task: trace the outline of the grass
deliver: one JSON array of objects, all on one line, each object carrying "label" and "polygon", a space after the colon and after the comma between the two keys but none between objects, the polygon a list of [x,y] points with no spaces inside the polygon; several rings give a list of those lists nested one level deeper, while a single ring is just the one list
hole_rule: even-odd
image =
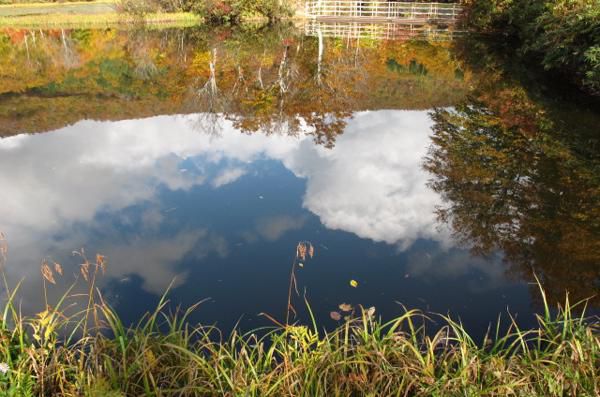
[{"label": "grass", "polygon": [[62,3],[33,3],[9,5],[0,5],[0,16],[10,17],[38,15],[42,16],[50,14],[71,14],[84,15],[108,13],[115,12],[117,5],[114,1],[107,1],[82,2]]},{"label": "grass", "polygon": [[[474,341],[459,322],[447,316],[437,316],[442,325],[436,333],[426,331],[431,324],[422,312],[407,309],[398,318],[385,322],[359,307],[344,324],[332,332],[320,330],[314,318],[311,326],[290,324],[243,334],[234,330],[227,338],[216,328],[190,324],[187,320],[198,305],[172,313],[167,310],[166,293],[155,310],[130,327],[125,327],[115,310],[102,299],[95,285],[106,267],[106,259],[99,255],[91,262],[81,250],[82,264],[78,269],[79,281],[87,292],[75,294],[72,288],[58,301],[35,316],[22,316],[16,303],[18,287],[11,289],[5,279],[8,298],[1,312],[0,335],[0,370],[0,395],[16,396],[365,396],[598,396],[600,392],[600,325],[597,319],[586,319],[584,303],[572,304],[568,299],[554,311],[550,308],[540,287],[545,312],[538,316],[539,327],[531,330],[520,329],[512,317],[509,331],[500,334],[499,327],[491,330],[481,346]],[[64,271],[60,265],[45,260],[42,265],[44,291],[52,286]],[[72,315],[66,315],[72,298],[83,302],[84,309]],[[6,252],[0,241],[0,261]],[[575,309],[584,314],[574,316]]]},{"label": "grass", "polygon": [[57,3],[23,3],[7,5],[0,5],[0,27],[11,28],[45,28],[68,27],[101,27],[119,25],[129,25],[143,23],[163,26],[192,26],[202,23],[203,19],[196,14],[185,12],[162,13],[156,12],[137,17],[123,13],[118,13],[115,8],[116,0],[104,0],[100,1]]},{"label": "grass", "polygon": [[112,2],[116,0],[65,0],[61,1],[51,0],[0,0],[0,5],[17,6],[25,6],[29,4],[46,5],[74,4],[77,3],[82,4],[86,4],[102,2]]},{"label": "grass", "polygon": [[76,6],[86,6],[98,4],[106,4],[115,5],[117,2],[117,0],[96,0],[92,1],[80,1],[58,2],[42,2],[20,3],[0,3],[0,8],[23,9],[32,8],[36,8],[41,7],[50,9],[57,8],[59,9],[67,7]]},{"label": "grass", "polygon": [[74,26],[81,27],[98,27],[118,25],[129,25],[142,23],[163,25],[191,26],[199,24],[203,21],[201,17],[192,13],[180,12],[182,13],[151,13],[146,15],[141,19],[118,13],[88,14],[59,14],[33,15],[9,17],[0,17],[0,27],[21,28],[39,28],[70,27]]}]

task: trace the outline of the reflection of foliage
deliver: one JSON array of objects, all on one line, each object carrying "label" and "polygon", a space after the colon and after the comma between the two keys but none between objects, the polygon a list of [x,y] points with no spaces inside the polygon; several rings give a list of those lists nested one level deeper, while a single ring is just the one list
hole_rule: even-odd
[{"label": "reflection of foliage", "polygon": [[[226,118],[245,133],[312,134],[317,143],[332,147],[337,136],[343,133],[347,120],[354,111],[387,108],[403,108],[418,109],[450,105],[463,96],[470,79],[468,71],[459,80],[454,76],[458,66],[446,44],[348,42],[344,40],[304,38],[291,27],[278,26],[270,29],[249,30],[216,28],[209,33],[203,29],[149,31],[145,30],[116,31],[110,30],[37,31],[11,30],[0,33],[0,103],[0,135],[46,130],[75,122],[80,118],[113,119],[169,113],[202,113],[198,125],[202,130],[218,133],[220,119]],[[407,74],[391,70],[387,62],[391,59],[407,68]],[[65,42],[77,63],[70,62],[63,56]]]},{"label": "reflection of foliage", "polygon": [[409,73],[415,75],[427,75],[428,72],[426,67],[422,64],[413,59],[410,62],[407,66],[399,64],[395,59],[388,59],[387,64],[388,68],[399,73]]},{"label": "reflection of foliage", "polygon": [[[480,254],[487,254],[496,249],[502,249],[517,275],[530,280],[534,271],[540,276],[549,293],[558,299],[567,288],[578,298],[586,298],[598,292],[600,277],[600,183],[598,158],[582,156],[581,152],[565,144],[560,127],[553,123],[543,110],[529,100],[521,88],[497,88],[489,94],[483,93],[451,110],[439,109],[432,113],[434,124],[433,144],[424,166],[435,176],[430,185],[445,198],[446,205],[438,211],[442,219],[450,222],[457,236]],[[578,131],[570,126],[569,133],[578,136]]]}]

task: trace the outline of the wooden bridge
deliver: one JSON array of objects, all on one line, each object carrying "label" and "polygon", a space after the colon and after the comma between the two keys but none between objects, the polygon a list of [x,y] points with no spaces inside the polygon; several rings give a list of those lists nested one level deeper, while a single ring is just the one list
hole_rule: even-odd
[{"label": "wooden bridge", "polygon": [[382,22],[374,23],[350,21],[349,22],[331,21],[309,20],[304,25],[305,34],[309,36],[320,37],[332,37],[350,39],[396,40],[423,40],[437,42],[442,42],[451,41],[457,37],[462,36],[463,32],[447,28],[442,28],[426,24],[414,24],[390,22]]},{"label": "wooden bridge", "polygon": [[375,23],[379,22],[400,21],[404,23],[432,23],[455,24],[463,8],[458,3],[412,2],[382,1],[340,0],[311,0],[306,2],[306,17],[310,19],[327,21],[366,21]]}]

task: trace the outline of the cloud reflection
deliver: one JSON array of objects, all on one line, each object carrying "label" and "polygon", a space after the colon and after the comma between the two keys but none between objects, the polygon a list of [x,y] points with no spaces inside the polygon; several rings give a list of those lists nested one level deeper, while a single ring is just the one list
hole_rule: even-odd
[{"label": "cloud reflection", "polygon": [[[98,217],[111,215],[140,203],[150,203],[151,209],[139,214],[146,235],[140,240],[123,240],[100,247],[115,266],[110,275],[119,278],[136,272],[144,279],[144,289],[159,294],[176,275],[182,283],[186,275],[174,266],[188,255],[200,255],[200,251],[228,255],[227,241],[205,230],[191,230],[167,236],[159,236],[160,225],[166,220],[164,212],[159,211],[158,192],[162,189],[185,191],[207,183],[215,189],[234,183],[244,177],[248,171],[244,164],[263,159],[279,161],[296,176],[307,180],[303,206],[318,217],[326,227],[353,233],[362,238],[396,245],[405,250],[420,238],[435,240],[445,247],[450,245],[449,232],[437,230],[434,208],[441,202],[438,195],[426,187],[427,176],[420,166],[428,145],[430,121],[425,111],[378,111],[355,114],[333,150],[315,146],[310,137],[293,137],[281,135],[241,134],[226,120],[221,121],[222,131],[218,138],[200,133],[192,127],[191,116],[162,116],[145,119],[114,122],[85,121],[47,134],[14,136],[0,140],[0,229],[6,231],[12,244],[22,252],[12,259],[12,272],[21,276],[38,271],[39,259],[56,246],[80,247],[88,241],[80,233],[99,223]],[[288,231],[301,228],[305,220],[284,216],[256,220],[256,232],[267,241],[275,241]],[[186,161],[191,162],[195,167],[182,168]]]},{"label": "cloud reflection", "polygon": [[433,239],[445,245],[449,244],[449,232],[438,230],[434,208],[441,203],[439,196],[426,186],[428,176],[420,166],[429,144],[429,130],[431,123],[426,112],[406,111],[377,111],[357,114],[349,124],[343,136],[339,138],[334,151],[303,144],[285,163],[298,175],[307,178],[307,188],[303,206],[320,217],[322,223],[329,228],[351,232],[361,237],[397,245],[402,249],[407,249],[418,238]]}]

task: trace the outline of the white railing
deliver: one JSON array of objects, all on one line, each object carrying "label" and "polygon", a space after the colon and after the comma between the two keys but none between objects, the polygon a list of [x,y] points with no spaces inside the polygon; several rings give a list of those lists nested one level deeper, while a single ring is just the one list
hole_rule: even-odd
[{"label": "white railing", "polygon": [[319,19],[333,18],[336,19],[354,19],[358,18],[383,19],[389,20],[396,19],[400,19],[420,21],[437,21],[452,22],[456,20],[460,14],[462,10],[461,6],[456,3],[423,3],[384,1],[337,0],[312,0],[306,2],[306,14],[308,18]]},{"label": "white railing", "polygon": [[323,22],[312,20],[308,20],[304,26],[305,34],[309,36],[317,36],[356,39],[395,40],[409,40],[446,41],[450,41],[457,37],[462,35],[462,32],[451,29],[444,29],[438,28],[428,25],[419,25],[396,23],[391,22],[379,23],[341,22]]}]

